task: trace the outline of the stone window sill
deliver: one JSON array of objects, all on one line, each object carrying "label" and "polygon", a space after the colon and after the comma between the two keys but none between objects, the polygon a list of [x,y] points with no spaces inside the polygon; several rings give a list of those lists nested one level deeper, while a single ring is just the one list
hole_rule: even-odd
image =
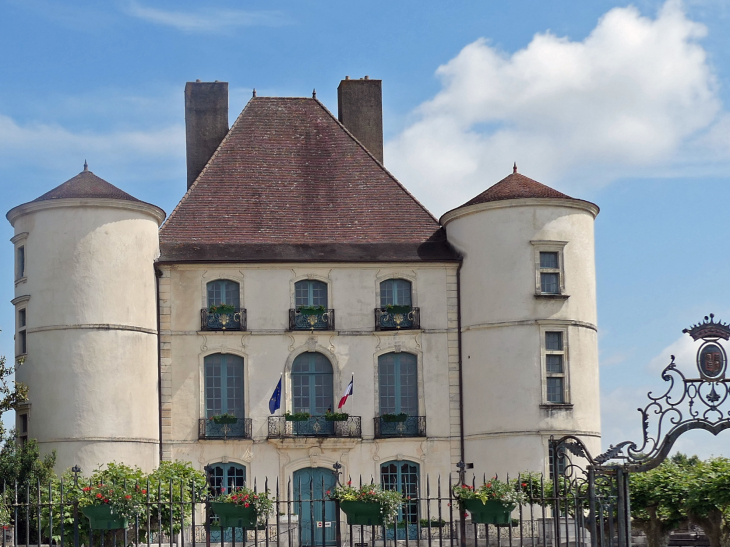
[{"label": "stone window sill", "polygon": [[535,298],[540,299],[568,300],[567,299],[571,296],[570,295],[564,294],[555,294],[541,293],[537,293],[539,294],[535,294]]},{"label": "stone window sill", "polygon": [[544,410],[572,410],[574,405],[571,403],[548,403],[546,404],[540,404],[540,408]]}]

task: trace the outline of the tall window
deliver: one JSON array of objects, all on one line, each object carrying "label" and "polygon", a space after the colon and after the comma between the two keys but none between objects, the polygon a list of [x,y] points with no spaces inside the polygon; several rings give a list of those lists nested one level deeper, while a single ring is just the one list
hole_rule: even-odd
[{"label": "tall window", "polygon": [[307,412],[313,415],[324,415],[328,409],[333,410],[333,370],[330,362],[322,353],[301,353],[293,362],[291,372],[292,398],[293,412]]},{"label": "tall window", "polygon": [[229,354],[214,354],[205,357],[205,382],[206,418],[223,414],[231,414],[240,419],[244,418],[244,392],[243,361],[241,357]]},{"label": "tall window", "polygon": [[418,464],[406,461],[393,461],[381,465],[381,484],[384,489],[395,490],[401,493],[405,498],[409,496],[410,500],[406,500],[399,510],[398,521],[404,521],[411,524],[418,524],[418,503],[415,501],[418,496],[419,468]]},{"label": "tall window", "polygon": [[25,246],[22,245],[17,247],[16,252],[16,274],[15,279],[17,280],[25,277]]},{"label": "tall window", "polygon": [[401,279],[390,279],[380,283],[380,304],[382,308],[389,305],[396,305],[411,306],[411,282]]},{"label": "tall window", "polygon": [[417,359],[415,355],[407,353],[388,353],[378,358],[379,380],[380,414],[397,414],[404,413],[410,416],[418,416]]},{"label": "tall window", "polygon": [[230,305],[237,309],[240,309],[240,287],[238,283],[230,280],[221,279],[209,282],[207,285],[207,295],[208,307],[223,304]]},{"label": "tall window", "polygon": [[17,336],[16,349],[17,355],[23,355],[27,353],[27,313],[26,308],[17,310]]},{"label": "tall window", "polygon": [[566,399],[565,372],[566,368],[565,357],[565,340],[564,342],[565,331],[548,331],[544,333],[544,350],[546,381],[546,398],[548,403],[565,403]]},{"label": "tall window", "polygon": [[240,465],[229,463],[217,463],[208,467],[209,479],[211,494],[218,495],[222,492],[228,493],[245,485],[246,477],[246,468]]},{"label": "tall window", "polygon": [[28,437],[28,416],[27,412],[22,414],[18,414],[18,422],[17,426],[18,432],[18,440],[21,446],[23,446],[27,443]]},{"label": "tall window", "polygon": [[540,252],[540,274],[541,292],[545,294],[560,294],[560,280],[559,257],[559,252]]},{"label": "tall window", "polygon": [[[563,448],[558,448],[558,474],[562,476],[565,474],[566,457]],[[554,477],[554,452],[551,445],[548,450],[549,477],[551,481]]]},{"label": "tall window", "polygon": [[328,307],[327,296],[327,284],[323,282],[314,280],[303,280],[295,283],[295,307],[298,308],[304,306],[316,306]]}]

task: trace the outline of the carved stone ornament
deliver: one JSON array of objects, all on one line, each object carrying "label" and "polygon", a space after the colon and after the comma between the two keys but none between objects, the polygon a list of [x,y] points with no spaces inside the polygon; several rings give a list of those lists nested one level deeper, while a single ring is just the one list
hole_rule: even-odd
[{"label": "carved stone ornament", "polygon": [[309,337],[306,343],[308,353],[309,352],[315,352],[317,347],[317,339],[314,337]]}]

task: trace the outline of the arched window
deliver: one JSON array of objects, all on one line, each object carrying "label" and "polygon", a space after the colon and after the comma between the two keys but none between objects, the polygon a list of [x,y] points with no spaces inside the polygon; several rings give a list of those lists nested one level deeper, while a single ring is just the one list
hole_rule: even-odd
[{"label": "arched window", "polygon": [[417,357],[409,353],[389,353],[382,355],[378,358],[379,388],[379,400],[380,414],[405,414],[412,416],[418,416],[418,396]]},{"label": "arched window", "polygon": [[[407,523],[415,528],[419,521],[418,510],[418,503],[419,465],[409,461],[391,461],[381,465],[381,484],[384,489],[399,491],[404,497],[410,497],[402,505],[398,515],[398,521]],[[414,539],[417,532],[417,528],[412,534],[409,526],[408,534],[410,539]]]},{"label": "arched window", "polygon": [[298,308],[306,306],[323,306],[326,310],[328,306],[327,293],[327,284],[323,282],[314,280],[302,280],[295,283],[295,307]]},{"label": "arched window", "polygon": [[213,306],[218,306],[222,304],[232,306],[238,310],[240,307],[240,287],[238,283],[230,280],[220,279],[207,283],[207,297],[208,307]]},{"label": "arched window", "polygon": [[292,365],[291,373],[292,399],[293,412],[307,412],[314,416],[325,414],[327,410],[333,408],[333,370],[330,362],[323,354],[306,352],[297,356]]},{"label": "arched window", "polygon": [[389,305],[398,306],[411,306],[412,302],[411,297],[411,282],[403,279],[389,279],[380,283],[380,304],[382,308]]},{"label": "arched window", "polygon": [[230,354],[215,354],[204,357],[205,372],[205,406],[207,419],[224,414],[231,414],[239,418],[239,423],[243,424],[244,412],[244,391],[243,358]]},{"label": "arched window", "polygon": [[210,490],[212,495],[218,495],[222,492],[227,493],[244,486],[246,479],[246,469],[242,465],[231,463],[217,463],[208,466]]}]

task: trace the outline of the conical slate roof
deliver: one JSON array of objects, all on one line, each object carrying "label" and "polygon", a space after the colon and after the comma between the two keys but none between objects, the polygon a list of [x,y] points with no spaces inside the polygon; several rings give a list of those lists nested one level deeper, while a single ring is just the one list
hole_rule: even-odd
[{"label": "conical slate roof", "polygon": [[548,198],[575,199],[543,184],[525,176],[515,171],[483,192],[462,205],[463,207],[480,203],[503,200],[523,198]]},{"label": "conical slate roof", "polygon": [[175,262],[196,261],[382,261],[455,260],[459,257],[446,241],[445,233],[437,221],[345,128],[318,100],[307,98],[277,98],[258,97],[251,99],[211,159],[161,229],[161,261]]},{"label": "conical slate roof", "polygon": [[88,170],[88,166],[85,163],[84,170],[72,178],[34,200],[36,202],[59,199],[78,198],[97,198],[116,199],[132,201],[141,201],[137,199],[97,176],[92,172]]}]

